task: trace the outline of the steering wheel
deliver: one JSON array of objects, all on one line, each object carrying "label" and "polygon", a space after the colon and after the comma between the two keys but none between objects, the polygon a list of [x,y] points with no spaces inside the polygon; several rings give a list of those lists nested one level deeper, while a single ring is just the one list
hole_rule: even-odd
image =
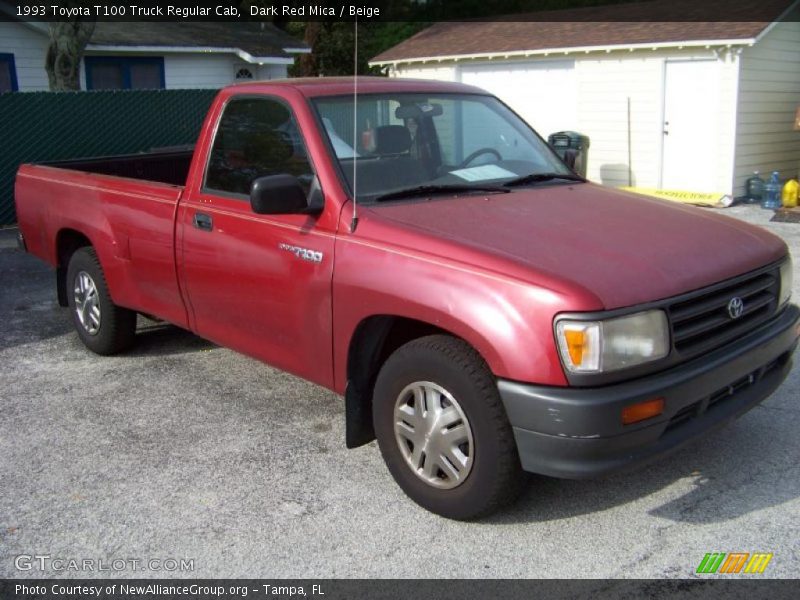
[{"label": "steering wheel", "polygon": [[458,166],[458,168],[464,168],[468,165],[474,160],[478,157],[484,154],[493,154],[499,161],[503,160],[501,155],[498,151],[493,148],[489,147],[483,147],[473,152],[464,159]]}]

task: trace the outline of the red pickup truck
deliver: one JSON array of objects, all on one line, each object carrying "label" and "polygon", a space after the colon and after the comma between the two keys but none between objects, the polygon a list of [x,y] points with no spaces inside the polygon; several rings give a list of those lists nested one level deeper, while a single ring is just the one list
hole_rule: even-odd
[{"label": "red pickup truck", "polygon": [[526,471],[566,478],[598,476],[661,456],[755,406],[774,391],[788,374],[798,338],[800,308],[789,303],[793,270],[785,243],[764,230],[712,212],[633,195],[593,184],[576,175],[534,131],[498,99],[477,88],[454,83],[380,78],[354,80],[350,78],[259,82],[223,88],[210,109],[195,148],[20,167],[15,187],[21,247],[55,266],[58,300],[69,308],[77,333],[89,349],[100,354],[118,353],[133,344],[137,312],[156,317],[343,394],[348,448],[376,440],[392,475],[410,497],[425,508],[450,518],[467,519],[487,514],[516,496]]}]

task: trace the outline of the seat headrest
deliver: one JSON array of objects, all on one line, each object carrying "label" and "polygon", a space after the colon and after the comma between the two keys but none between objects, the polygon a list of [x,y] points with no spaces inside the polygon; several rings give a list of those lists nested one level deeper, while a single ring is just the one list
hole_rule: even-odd
[{"label": "seat headrest", "polygon": [[410,133],[407,128],[401,125],[389,125],[376,127],[374,131],[375,154],[399,154],[407,152],[411,147],[412,142]]}]

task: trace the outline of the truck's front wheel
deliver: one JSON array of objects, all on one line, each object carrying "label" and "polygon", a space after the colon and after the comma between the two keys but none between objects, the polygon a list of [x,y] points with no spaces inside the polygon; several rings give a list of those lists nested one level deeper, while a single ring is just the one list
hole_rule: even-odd
[{"label": "truck's front wheel", "polygon": [[449,518],[472,519],[487,515],[516,497],[525,479],[520,466],[512,431],[507,419],[493,376],[477,352],[462,340],[442,335],[435,335],[411,341],[394,352],[382,367],[376,382],[373,403],[374,425],[381,452],[393,477],[410,498],[428,510]]},{"label": "truck's front wheel", "polygon": [[75,328],[82,342],[93,352],[103,355],[111,355],[122,351],[131,346],[134,340],[136,324],[136,312],[115,305],[111,300],[103,272],[94,249],[89,246],[77,250],[70,259],[67,272],[68,304]]}]

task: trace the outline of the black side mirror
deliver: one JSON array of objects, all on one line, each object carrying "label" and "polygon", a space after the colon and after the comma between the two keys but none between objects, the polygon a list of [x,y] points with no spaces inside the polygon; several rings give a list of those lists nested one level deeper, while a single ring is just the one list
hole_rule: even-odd
[{"label": "black side mirror", "polygon": [[309,209],[308,197],[301,183],[297,177],[287,174],[276,175],[259,177],[252,182],[250,194],[250,201],[253,212],[260,214],[293,214],[315,212]]}]

